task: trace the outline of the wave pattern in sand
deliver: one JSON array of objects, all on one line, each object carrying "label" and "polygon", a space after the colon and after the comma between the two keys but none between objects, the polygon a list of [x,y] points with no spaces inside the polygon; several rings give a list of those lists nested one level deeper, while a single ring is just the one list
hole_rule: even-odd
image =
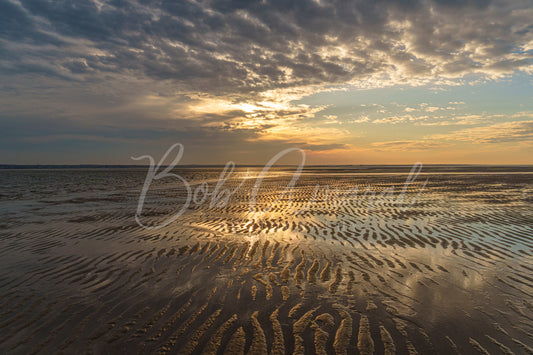
[{"label": "wave pattern in sand", "polygon": [[[232,179],[228,179],[223,186],[233,192],[226,206],[193,203],[181,217],[162,229],[146,230],[139,227],[133,218],[144,171],[11,172],[4,175],[12,188],[1,191],[3,216],[0,240],[0,350],[11,353],[103,352],[206,354],[370,354],[533,353],[533,185],[532,174],[429,174],[405,187],[403,203],[400,198],[406,175],[358,175],[315,170],[304,173],[294,188],[291,199],[281,194],[292,175],[282,169],[263,181],[252,210],[249,203],[254,180]],[[152,189],[142,219],[148,223],[158,223],[179,209],[186,195],[171,179]],[[181,172],[195,187],[205,181],[213,190],[219,172],[215,169],[188,169]],[[419,195],[424,178],[429,181]],[[414,203],[404,210],[407,201]]]}]

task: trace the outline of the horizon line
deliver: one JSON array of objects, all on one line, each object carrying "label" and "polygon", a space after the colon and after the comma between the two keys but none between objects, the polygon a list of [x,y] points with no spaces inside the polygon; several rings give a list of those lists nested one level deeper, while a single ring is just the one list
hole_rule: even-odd
[{"label": "horizon line", "polygon": [[[0,169],[4,170],[15,169],[77,169],[92,168],[96,169],[115,168],[147,168],[151,165],[123,164],[0,164]],[[533,164],[491,164],[469,163],[448,163],[444,164],[436,163],[420,163],[424,166],[441,167],[533,167]],[[316,167],[410,167],[421,162],[416,162],[411,164],[314,164],[304,165],[303,168]],[[174,166],[177,168],[185,168],[196,167],[200,168],[219,167],[223,167],[227,164],[183,164]],[[235,164],[235,167],[264,167],[264,164]],[[295,167],[300,165],[294,164],[276,164],[271,167]],[[169,165],[163,165],[160,167],[169,167]]]}]

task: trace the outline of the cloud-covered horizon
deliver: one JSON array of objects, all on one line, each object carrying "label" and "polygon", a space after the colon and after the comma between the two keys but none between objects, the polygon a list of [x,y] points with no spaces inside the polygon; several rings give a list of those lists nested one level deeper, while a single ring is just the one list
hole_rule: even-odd
[{"label": "cloud-covered horizon", "polygon": [[[528,77],[533,74],[533,6],[529,0],[487,1],[483,0],[335,1],[318,0],[300,1],[188,1],[82,0],[76,1],[0,0],[0,105],[0,125],[10,134],[8,141],[18,144],[82,139],[88,141],[133,141],[184,140],[189,143],[220,142],[220,150],[232,141],[251,149],[255,146],[298,145],[313,151],[357,148],[354,138],[364,136],[364,130],[352,125],[372,123],[383,126],[407,123],[425,126],[480,124],[475,116],[486,116],[497,113],[476,112],[452,113],[461,104],[415,106],[410,102],[400,102],[396,111],[349,118],[332,111],[336,104],[306,104],[298,101],[321,93],[393,87],[424,87],[435,90],[496,82],[519,76]],[[410,142],[402,147],[416,150],[441,147],[445,145],[423,143],[416,147],[417,137],[393,139],[388,132],[385,137],[373,141]]]}]

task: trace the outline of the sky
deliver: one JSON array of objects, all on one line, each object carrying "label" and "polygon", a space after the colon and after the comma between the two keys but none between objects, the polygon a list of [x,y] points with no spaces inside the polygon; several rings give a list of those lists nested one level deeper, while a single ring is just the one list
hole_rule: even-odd
[{"label": "sky", "polygon": [[[308,0],[297,1],[279,0],[196,1],[190,0],[0,0],[0,164],[138,164],[130,157],[149,154],[157,161],[174,142],[184,144],[183,164],[223,164],[229,160],[239,164],[263,164],[285,148],[302,148],[310,164],[533,164],[533,2],[529,0],[409,0],[386,1]],[[287,160],[299,160],[298,152]]]}]

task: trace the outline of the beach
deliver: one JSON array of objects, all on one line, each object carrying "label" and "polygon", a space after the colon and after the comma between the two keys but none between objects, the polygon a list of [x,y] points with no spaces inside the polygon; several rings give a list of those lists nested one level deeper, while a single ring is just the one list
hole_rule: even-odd
[{"label": "beach", "polygon": [[306,167],[291,187],[295,167],[272,167],[258,185],[261,168],[235,168],[231,175],[221,176],[221,167],[174,168],[173,172],[185,180],[169,177],[152,183],[139,210],[139,200],[147,169],[63,169],[2,171],[0,257],[0,352],[18,354],[49,353],[310,354],[532,354],[533,346],[533,167],[428,166],[413,177],[410,167],[345,167]]}]

